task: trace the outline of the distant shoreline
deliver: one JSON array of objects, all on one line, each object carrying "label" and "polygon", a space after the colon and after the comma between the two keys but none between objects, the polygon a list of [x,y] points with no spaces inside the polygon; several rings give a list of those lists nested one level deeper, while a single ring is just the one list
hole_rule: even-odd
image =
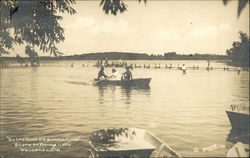
[{"label": "distant shoreline", "polygon": [[[230,60],[230,58],[226,55],[206,54],[191,54],[185,55],[177,54],[174,52],[166,53],[163,55],[155,55],[151,54],[151,55],[139,53],[132,53],[114,52],[103,52],[99,53],[92,53],[75,55],[65,56],[54,57],[48,56],[40,56],[39,59],[42,60],[107,60],[156,60],[221,60]],[[15,60],[17,58],[15,57],[0,57],[0,59],[5,60],[11,60],[11,59]],[[25,59],[29,60],[29,58],[27,57],[23,57],[23,59]]]},{"label": "distant shoreline", "polygon": [[[152,61],[156,60],[163,61],[168,61],[181,60],[185,61],[183,60],[188,60],[192,61],[190,60],[204,61],[211,60],[209,61],[225,62],[229,62],[232,60],[228,59],[211,59],[213,60],[207,59],[108,59],[111,61],[121,61],[119,60],[124,61]],[[39,60],[44,61],[42,60],[53,61],[60,61],[71,60],[76,61],[80,60],[85,61],[96,61],[99,59],[64,59],[50,58],[46,58],[40,57]],[[7,60],[16,60],[16,57],[0,57],[0,60],[6,61]],[[22,58],[29,61],[29,58],[27,57]]]}]

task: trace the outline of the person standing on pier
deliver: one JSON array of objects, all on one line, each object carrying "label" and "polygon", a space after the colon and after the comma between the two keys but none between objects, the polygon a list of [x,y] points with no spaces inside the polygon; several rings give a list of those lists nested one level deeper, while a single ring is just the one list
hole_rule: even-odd
[{"label": "person standing on pier", "polygon": [[208,64],[207,69],[208,71],[213,68],[210,67],[210,60],[207,60]]},{"label": "person standing on pier", "polygon": [[239,74],[240,74],[241,68],[239,66],[237,71],[238,73]]},{"label": "person standing on pier", "polygon": [[184,63],[181,68],[181,69],[183,72],[183,74],[186,74],[186,70],[187,68]]}]

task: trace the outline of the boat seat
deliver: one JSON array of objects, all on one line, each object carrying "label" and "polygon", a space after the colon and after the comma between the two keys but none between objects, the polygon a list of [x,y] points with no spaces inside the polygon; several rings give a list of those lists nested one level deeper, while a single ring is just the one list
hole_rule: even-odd
[{"label": "boat seat", "polygon": [[150,158],[161,157],[175,157],[175,156],[170,154],[169,149],[165,146],[167,145],[163,144],[161,146],[154,150],[150,156]]}]

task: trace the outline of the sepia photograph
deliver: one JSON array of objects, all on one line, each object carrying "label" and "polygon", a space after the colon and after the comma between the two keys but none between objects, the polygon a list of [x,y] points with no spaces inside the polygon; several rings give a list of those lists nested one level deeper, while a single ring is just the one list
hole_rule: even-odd
[{"label": "sepia photograph", "polygon": [[249,46],[250,42],[249,33],[249,0],[0,0],[0,158],[148,158],[183,157],[249,157],[250,122],[249,113]]}]

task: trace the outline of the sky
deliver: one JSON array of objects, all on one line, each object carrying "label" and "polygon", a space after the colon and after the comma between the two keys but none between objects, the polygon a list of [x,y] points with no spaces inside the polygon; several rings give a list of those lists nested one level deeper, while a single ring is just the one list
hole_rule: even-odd
[{"label": "sky", "polygon": [[[179,54],[192,54],[196,53],[205,54],[215,54],[226,55],[226,49],[231,48],[233,41],[239,40],[239,30],[249,34],[249,4],[244,9],[239,18],[237,16],[238,1],[231,1],[225,6],[221,0],[209,0],[205,1],[193,0],[163,1],[149,0],[146,4],[135,1],[124,1],[127,5],[127,11],[116,16],[110,14],[106,15],[100,6],[100,1],[84,1],[76,0],[76,4],[72,6],[78,12],[74,15],[63,14],[64,19],[60,23],[65,30],[65,41],[57,45],[60,51],[65,55],[69,55],[98,52],[132,52],[152,54],[163,54],[169,52],[175,52]],[[39,55],[48,55],[49,53],[45,54],[39,51]],[[16,46],[17,49],[22,50],[22,47]]]}]

